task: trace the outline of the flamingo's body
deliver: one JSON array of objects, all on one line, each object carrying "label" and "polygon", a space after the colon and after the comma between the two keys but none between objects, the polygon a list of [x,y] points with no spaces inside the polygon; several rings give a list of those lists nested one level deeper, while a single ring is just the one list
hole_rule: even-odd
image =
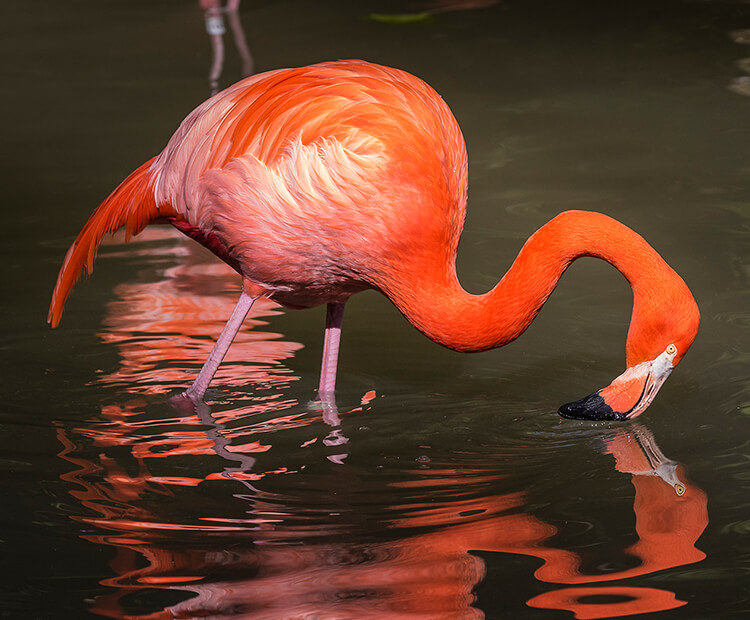
[{"label": "flamingo's body", "polygon": [[163,219],[206,246],[242,274],[244,293],[211,358],[188,393],[200,398],[254,299],[263,295],[294,308],[330,304],[321,383],[322,394],[333,392],[343,303],[354,293],[371,288],[385,293],[413,325],[434,341],[458,351],[478,351],[504,345],[518,337],[530,324],[570,263],[580,256],[596,256],[610,262],[624,274],[634,290],[634,306],[627,346],[628,371],[607,388],[560,412],[589,417],[625,417],[639,414],[693,341],[700,321],[697,306],[683,281],[640,236],[614,220],[598,213],[572,212],[560,214],[531,237],[504,278],[491,292],[476,296],[463,291],[456,276],[455,258],[466,207],[467,161],[463,136],[447,105],[427,84],[404,72],[359,61],[340,61],[261,74],[245,79],[202,104],[185,119],[162,153],[131,174],[93,214],[66,256],[53,296],[48,320],[58,325],[65,300],[84,264],[90,272],[101,236],[125,225],[132,236],[152,220]]}]

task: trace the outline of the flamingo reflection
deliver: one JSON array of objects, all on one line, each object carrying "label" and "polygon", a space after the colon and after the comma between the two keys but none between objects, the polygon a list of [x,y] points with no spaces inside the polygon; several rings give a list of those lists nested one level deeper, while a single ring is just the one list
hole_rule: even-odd
[{"label": "flamingo reflection", "polygon": [[[704,556],[694,545],[707,525],[706,494],[686,480],[681,467],[664,458],[647,428],[638,426],[618,430],[607,444],[617,470],[632,476],[638,542],[621,552],[638,560],[638,566],[604,574],[585,570],[582,553],[554,546],[558,528],[529,512],[524,492],[492,493],[491,489],[511,473],[466,465],[403,468],[394,482],[384,485],[377,476],[362,476],[349,469],[325,475],[312,457],[304,465],[270,468],[258,464],[286,434],[294,436],[303,426],[272,433],[267,420],[263,426],[244,425],[242,433],[220,444],[206,431],[202,439],[172,435],[170,449],[143,435],[142,429],[122,427],[117,458],[107,450],[116,436],[101,436],[88,430],[58,431],[64,448],[60,456],[78,467],[63,478],[78,485],[71,494],[96,517],[75,517],[105,533],[87,534],[86,539],[118,550],[111,566],[116,575],[102,582],[112,593],[96,599],[91,611],[107,617],[149,618],[240,617],[256,620],[281,617],[392,618],[481,618],[473,592],[486,576],[485,564],[473,551],[531,556],[543,562],[533,575],[551,589],[526,601],[530,607],[569,610],[578,618],[597,618],[648,613],[685,605],[669,590],[630,586],[622,580],[700,561]],[[194,479],[162,474],[166,461],[209,454],[232,461],[232,466]],[[138,615],[128,609],[127,594],[152,589],[193,597]],[[374,508],[361,498],[382,498],[384,503]],[[208,485],[199,496],[185,486]],[[296,474],[290,486],[279,481],[287,474]],[[358,531],[379,532],[375,539]],[[277,419],[283,429],[285,415]],[[122,445],[130,448],[123,458]]]},{"label": "flamingo reflection", "polygon": [[201,7],[204,11],[206,30],[211,44],[212,56],[212,61],[209,73],[209,83],[211,95],[216,94],[219,90],[219,82],[223,69],[225,55],[224,36],[227,23],[241,62],[241,77],[246,77],[252,75],[254,71],[254,60],[249,50],[239,14],[240,0],[228,0],[225,6],[221,5],[221,0],[199,0]]},{"label": "flamingo reflection", "polygon": [[[600,575],[583,574],[581,555],[563,550],[547,549],[540,556],[545,562],[534,575],[542,581],[580,586],[551,591],[527,601],[531,607],[565,609],[574,612],[576,618],[584,619],[641,614],[676,608],[686,604],[670,592],[654,588],[610,586],[597,588],[590,585],[635,577],[701,561],[706,555],[694,546],[708,523],[707,498],[702,490],[685,482],[682,466],[664,457],[651,432],[644,426],[636,424],[626,430],[620,430],[607,443],[605,451],[615,457],[615,466],[618,471],[630,474],[635,491],[634,508],[638,541],[623,552],[639,560],[637,567]],[[602,603],[593,602],[591,598],[604,595],[613,599]]]}]

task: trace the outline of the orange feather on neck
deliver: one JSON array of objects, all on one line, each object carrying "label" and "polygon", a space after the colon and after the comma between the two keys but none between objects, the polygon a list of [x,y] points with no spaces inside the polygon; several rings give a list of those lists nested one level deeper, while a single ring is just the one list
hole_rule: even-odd
[{"label": "orange feather on neck", "polygon": [[684,282],[642,237],[616,220],[595,212],[569,211],[559,215],[545,225],[528,240],[505,276],[491,291],[483,295],[472,295],[463,290],[458,281],[454,267],[455,255],[447,256],[438,264],[434,256],[427,265],[412,264],[398,275],[388,274],[384,291],[415,326],[432,339],[450,348],[462,351],[480,351],[504,345],[520,336],[532,322],[556,286],[561,276],[575,259],[586,256],[603,259],[618,269],[630,283],[634,296],[634,305],[627,345],[627,365],[633,366],[645,360],[652,359],[671,343],[677,344],[680,351],[687,351],[698,326],[699,312],[691,294]]}]

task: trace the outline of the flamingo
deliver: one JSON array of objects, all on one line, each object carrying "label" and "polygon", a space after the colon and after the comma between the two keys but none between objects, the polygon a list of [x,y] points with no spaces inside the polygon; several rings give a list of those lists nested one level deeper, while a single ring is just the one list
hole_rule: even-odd
[{"label": "flamingo", "polygon": [[508,271],[491,291],[476,296],[463,290],[454,267],[467,201],[467,156],[464,138],[447,104],[427,83],[403,71],[358,60],[344,60],[268,72],[246,78],[204,102],[185,118],[162,152],[133,171],[93,213],[64,257],[47,316],[53,328],[59,324],[66,298],[84,266],[90,274],[102,235],[125,226],[127,238],[137,234],[150,222],[164,220],[203,245],[236,270],[242,278],[243,291],[212,352],[185,395],[199,403],[255,299],[266,297],[292,309],[328,304],[318,396],[323,403],[333,401],[344,304],[353,294],[370,288],[385,294],[413,326],[436,343],[457,351],[472,352],[503,346],[518,338],[533,321],[569,265],[580,256],[594,256],[609,262],[627,278],[635,297],[626,345],[626,370],[608,386],[558,409],[562,417],[621,420],[641,415],[692,344],[699,326],[699,310],[685,282],[640,235],[616,220],[597,212],[569,211],[557,215],[529,238]]}]

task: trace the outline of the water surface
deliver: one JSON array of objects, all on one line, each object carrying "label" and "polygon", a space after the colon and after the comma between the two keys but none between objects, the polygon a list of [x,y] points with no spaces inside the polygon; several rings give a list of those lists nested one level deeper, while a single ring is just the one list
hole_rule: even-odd
[{"label": "water surface", "polygon": [[750,175],[750,5],[742,1],[586,2],[243,2],[238,16],[255,71],[356,56],[411,71],[432,84],[451,106],[467,138],[470,164],[469,213],[459,252],[459,274],[466,289],[481,293],[495,284],[530,233],[565,208],[594,209],[614,216],[643,234],[688,282],[703,312],[700,337],[652,406],[636,423],[586,423],[559,419],[555,408],[604,385],[622,371],[631,297],[627,284],[610,266],[588,259],[575,264],[527,334],[505,349],[470,356],[443,350],[416,332],[383,297],[368,291],[347,304],[338,397],[339,426],[314,402],[325,311],[286,311],[270,303],[257,304],[200,410],[176,406],[169,399],[192,380],[236,301],[240,284],[230,270],[170,228],[151,228],[129,245],[117,236],[102,247],[94,275],[78,284],[57,331],[44,323],[49,296],[64,252],[92,209],[127,173],[160,150],[183,116],[219,86],[226,87],[249,69],[227,21],[222,72],[210,76],[212,47],[198,2],[34,1],[2,7],[3,144],[4,258],[0,459],[4,502],[0,616],[11,618],[368,618],[596,618],[651,614],[659,618],[740,618],[749,610],[750,391],[748,387]]}]

